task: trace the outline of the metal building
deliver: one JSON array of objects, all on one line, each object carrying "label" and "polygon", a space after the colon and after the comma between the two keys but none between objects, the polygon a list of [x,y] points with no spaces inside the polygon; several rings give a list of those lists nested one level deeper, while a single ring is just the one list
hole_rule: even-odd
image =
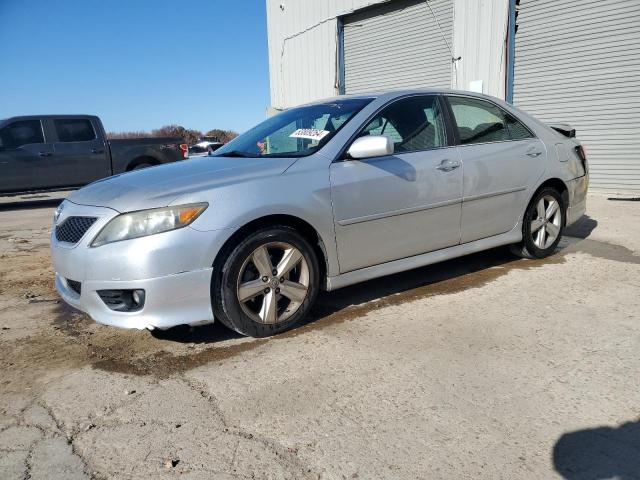
[{"label": "metal building", "polygon": [[591,167],[592,188],[635,194],[640,193],[640,0],[336,0],[267,0],[271,97],[271,109],[278,110],[342,93],[359,93],[410,87],[447,87],[479,91],[505,99],[546,121],[572,123],[587,149]]}]

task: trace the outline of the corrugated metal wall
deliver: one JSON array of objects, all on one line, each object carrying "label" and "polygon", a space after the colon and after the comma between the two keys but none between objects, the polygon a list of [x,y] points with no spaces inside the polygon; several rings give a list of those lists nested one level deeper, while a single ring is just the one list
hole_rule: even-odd
[{"label": "corrugated metal wall", "polygon": [[447,43],[451,46],[453,41],[453,0],[430,0],[432,12],[423,0],[403,0],[380,5],[344,17],[344,55],[345,93],[359,93],[404,88],[437,87],[451,88],[452,56]]},{"label": "corrugated metal wall", "polygon": [[[338,49],[338,30],[339,20],[368,7],[385,4],[385,0],[266,0],[268,29],[271,102],[270,112],[319,99],[339,94]],[[423,35],[436,46],[438,74],[434,77],[408,81],[401,70],[384,88],[399,88],[409,86],[441,86],[467,89],[471,80],[483,80],[483,92],[504,98],[504,64],[505,22],[509,0],[431,0],[431,4],[441,22],[455,57],[463,56],[457,64],[457,75],[451,75],[451,55],[448,50],[434,22],[428,22],[424,14],[430,14],[425,1],[420,17],[407,19],[406,25],[401,25],[416,40],[416,44],[424,46]],[[397,38],[387,28],[386,33],[373,33],[376,50],[387,48],[388,38]],[[417,48],[418,55],[428,64],[433,63],[432,52]],[[387,0],[393,7],[404,0]],[[344,33],[348,39],[352,32],[348,26]],[[384,31],[383,19],[371,19],[372,22],[380,22]],[[449,76],[445,79],[445,69]]]},{"label": "corrugated metal wall", "polygon": [[545,121],[567,121],[577,129],[577,135],[586,147],[591,169],[591,187],[623,192],[640,192],[640,0],[595,0],[573,1],[541,0],[521,0],[518,14],[515,50],[514,104]]}]

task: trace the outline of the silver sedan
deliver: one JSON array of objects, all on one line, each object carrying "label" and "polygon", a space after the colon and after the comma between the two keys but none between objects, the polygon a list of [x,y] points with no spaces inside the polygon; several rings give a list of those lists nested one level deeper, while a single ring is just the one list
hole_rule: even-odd
[{"label": "silver sedan", "polygon": [[70,195],[56,210],[51,240],[56,286],[63,299],[101,323],[128,328],[167,328],[180,324],[198,325],[218,320],[242,334],[261,337],[284,331],[302,323],[320,289],[333,290],[359,282],[506,244],[521,256],[541,258],[553,253],[565,228],[585,213],[588,178],[586,155],[570,126],[548,126],[499,99],[466,92],[426,90],[340,97],[287,110],[258,125],[207,157],[141,170],[98,181]]}]

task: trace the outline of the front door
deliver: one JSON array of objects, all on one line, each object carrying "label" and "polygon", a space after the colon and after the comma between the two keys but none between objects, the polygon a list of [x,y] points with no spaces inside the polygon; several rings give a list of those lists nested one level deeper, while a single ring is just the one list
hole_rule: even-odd
[{"label": "front door", "polygon": [[342,273],[459,244],[462,185],[462,169],[456,150],[447,139],[441,101],[437,96],[413,96],[398,100],[386,107],[365,126],[359,135],[386,135],[393,141],[395,150],[393,155],[359,160],[347,159],[336,161],[330,167],[331,189],[340,269]]},{"label": "front door", "polygon": [[515,227],[526,207],[530,194],[529,187],[537,182],[544,170],[546,151],[544,144],[533,135],[527,127],[510,114],[491,102],[481,99],[463,96],[448,96],[448,100],[452,111],[459,138],[459,154],[464,166],[462,217],[462,243],[468,242],[508,232]]},{"label": "front door", "polygon": [[12,122],[0,129],[0,192],[19,192],[50,188],[56,184],[51,175],[53,161],[51,145],[45,142],[42,123],[40,119],[26,119]]}]

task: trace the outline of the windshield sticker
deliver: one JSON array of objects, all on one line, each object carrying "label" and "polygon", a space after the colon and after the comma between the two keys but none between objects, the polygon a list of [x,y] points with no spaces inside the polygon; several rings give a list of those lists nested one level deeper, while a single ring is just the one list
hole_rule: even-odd
[{"label": "windshield sticker", "polygon": [[302,138],[320,141],[323,138],[330,133],[329,131],[317,129],[298,129],[288,136],[291,138]]}]

